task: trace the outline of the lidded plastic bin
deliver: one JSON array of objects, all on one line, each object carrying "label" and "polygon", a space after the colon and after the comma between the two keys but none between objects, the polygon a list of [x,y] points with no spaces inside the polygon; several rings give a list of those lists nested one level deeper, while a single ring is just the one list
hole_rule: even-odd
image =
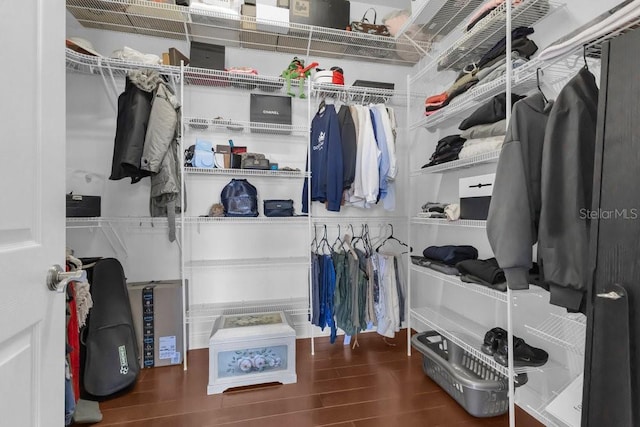
[{"label": "lidded plastic bin", "polygon": [[501,415],[508,412],[509,407],[507,378],[497,370],[453,343],[433,330],[412,335],[412,346],[423,355],[423,369],[426,374],[458,402],[467,412],[476,417],[491,417]]}]

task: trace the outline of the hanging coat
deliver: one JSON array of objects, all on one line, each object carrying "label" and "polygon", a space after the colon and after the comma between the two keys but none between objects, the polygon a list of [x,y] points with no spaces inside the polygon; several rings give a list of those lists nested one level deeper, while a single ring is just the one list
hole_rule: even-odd
[{"label": "hanging coat", "polygon": [[158,73],[154,71],[131,71],[126,78],[125,91],[118,97],[118,114],[111,174],[109,180],[119,180],[129,176],[134,184],[151,173],[141,169],[141,161],[152,103],[153,93],[161,79]]}]

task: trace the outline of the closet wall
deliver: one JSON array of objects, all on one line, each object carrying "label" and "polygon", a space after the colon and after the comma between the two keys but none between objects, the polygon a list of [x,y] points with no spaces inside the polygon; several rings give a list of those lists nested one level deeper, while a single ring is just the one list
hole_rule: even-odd
[{"label": "closet wall", "polygon": [[[308,258],[309,228],[304,220],[296,224],[193,224],[185,227],[185,276],[189,281],[188,306],[245,302],[249,305],[260,301],[294,299],[305,301],[308,297],[308,264],[300,258]],[[124,79],[116,80],[116,93],[97,76],[69,72],[67,76],[67,191],[79,194],[98,194],[102,196],[102,217],[148,217],[149,179],[133,185],[127,180],[109,181],[117,112],[111,107],[124,87]],[[98,226],[83,224],[70,225],[66,244],[82,256],[114,256],[122,261],[129,282],[181,278],[180,250],[177,244],[168,242],[166,221],[140,221],[104,222]],[[400,170],[397,180],[397,209],[390,213],[379,207],[369,210],[345,208],[339,213],[328,212],[319,203],[314,203],[312,212],[320,233],[324,223],[328,223],[328,237],[332,242],[337,235],[337,224],[341,223],[342,236],[346,231],[346,224],[351,223],[359,234],[361,222],[369,221],[372,236],[390,232],[382,226],[391,222],[394,226],[394,235],[406,241],[406,160],[408,156],[400,128],[397,148]],[[184,147],[194,143],[198,136],[217,144],[226,144],[231,137],[236,145],[247,146],[249,151],[264,153],[281,167],[305,168],[308,139],[304,131],[285,135],[203,131],[195,130],[185,126]],[[249,91],[232,88],[185,86],[183,112],[185,116],[209,118],[219,117],[249,122]],[[67,14],[67,36],[79,36],[91,41],[97,51],[107,56],[126,45],[142,52],[159,53],[173,46],[188,55],[189,48],[186,42],[116,32],[87,29],[80,26],[72,15]],[[405,88],[407,67],[311,57],[325,69],[338,64],[343,69],[347,87],[357,79],[392,82],[400,92]],[[207,215],[211,204],[219,202],[220,191],[233,177],[189,174],[187,178],[187,216]],[[253,66],[262,75],[279,76],[294,55],[226,47],[226,66]],[[302,178],[247,177],[258,189],[259,199],[293,198],[297,213],[301,212]],[[241,259],[291,256],[301,261],[287,266],[252,268],[210,266],[220,259]],[[205,312],[202,318],[189,326],[189,349],[206,347],[214,319]],[[305,128],[309,125],[309,110],[307,100],[293,98],[293,126]],[[304,313],[294,317],[299,337],[323,334],[319,329],[312,331]],[[404,125],[406,99],[400,95],[393,104],[400,127]],[[319,98],[311,99],[311,117],[316,113]],[[384,14],[384,7],[379,9],[379,16]],[[258,90],[251,92],[269,94]]]}]

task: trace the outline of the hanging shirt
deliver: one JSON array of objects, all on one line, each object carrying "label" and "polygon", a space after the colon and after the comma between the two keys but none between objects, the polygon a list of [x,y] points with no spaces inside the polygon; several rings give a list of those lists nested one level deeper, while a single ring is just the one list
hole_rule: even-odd
[{"label": "hanging shirt", "polygon": [[[377,106],[371,106],[370,110],[372,118],[372,123],[374,130],[378,149],[380,153],[378,165],[379,185],[379,196],[381,200],[384,200],[387,195],[388,182],[387,180],[390,167],[386,133],[384,128],[382,115],[381,112]],[[384,113],[386,116],[386,111]]]},{"label": "hanging shirt", "polygon": [[350,200],[355,206],[366,207],[377,201],[379,189],[379,184],[378,159],[381,154],[375,139],[370,113],[368,108],[363,106],[356,106],[358,118],[358,127],[356,175],[354,179],[354,183],[353,194]]},{"label": "hanging shirt", "polygon": [[[310,147],[311,153],[311,161],[310,170],[313,177],[311,181],[311,201],[327,202],[327,210],[339,212],[341,204],[343,189],[343,166],[341,132],[338,116],[333,105],[327,103],[322,111],[318,112],[312,121]],[[303,189],[302,202],[302,212],[309,213],[308,198],[308,180],[305,180]]]}]

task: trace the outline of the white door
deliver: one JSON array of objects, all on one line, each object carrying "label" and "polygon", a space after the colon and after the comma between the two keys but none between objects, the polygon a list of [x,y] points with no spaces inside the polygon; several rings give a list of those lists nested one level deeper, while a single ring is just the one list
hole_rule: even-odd
[{"label": "white door", "polygon": [[47,270],[53,264],[64,265],[65,233],[64,214],[65,122],[64,2],[60,0],[0,0],[0,92],[0,239],[0,426],[64,426],[64,345],[65,315],[64,296],[48,290],[45,283]]}]

